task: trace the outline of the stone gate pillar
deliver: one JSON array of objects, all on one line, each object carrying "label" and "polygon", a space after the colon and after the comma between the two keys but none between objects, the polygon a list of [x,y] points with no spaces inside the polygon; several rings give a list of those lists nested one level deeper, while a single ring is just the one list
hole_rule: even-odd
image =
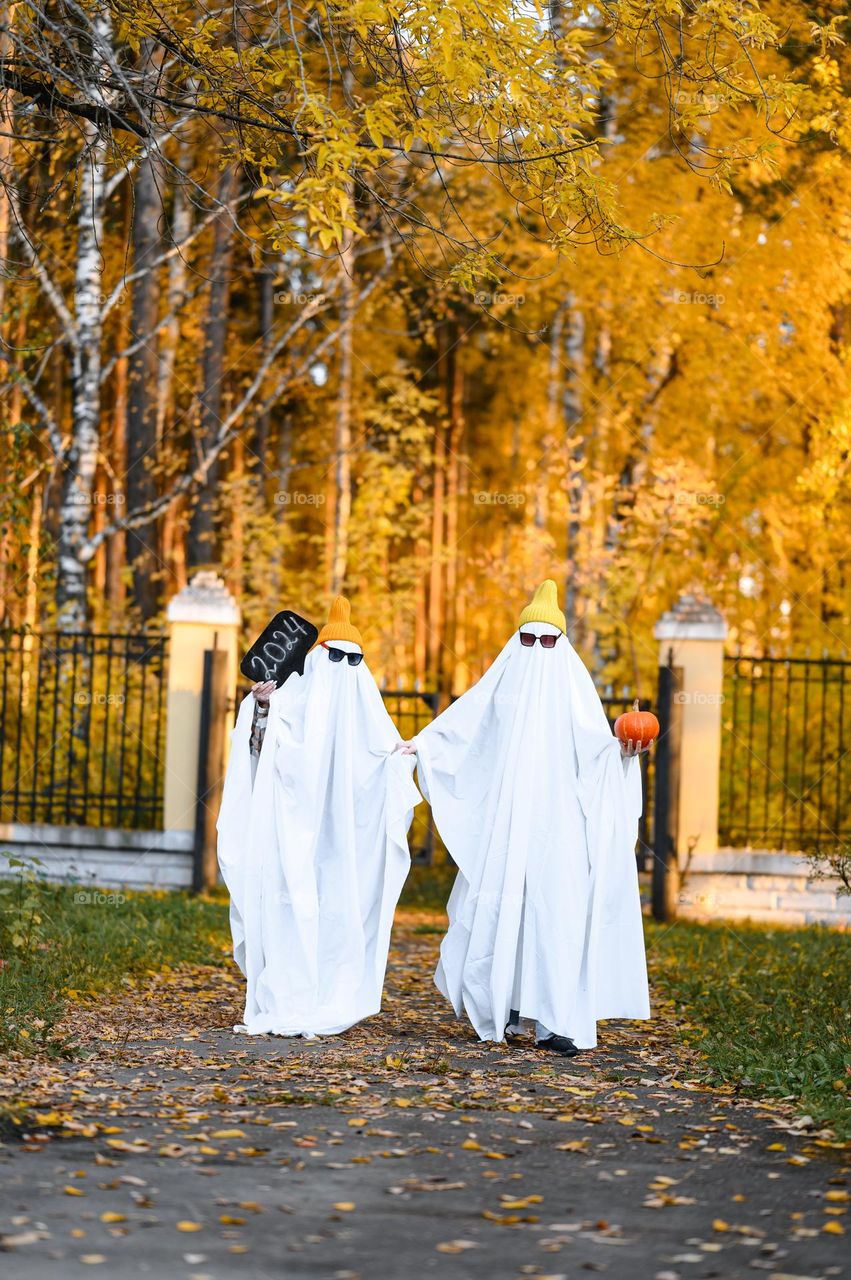
[{"label": "stone gate pillar", "polygon": [[673,697],[678,718],[678,818],[675,831],[675,846],[680,868],[692,852],[716,852],[718,847],[718,822],[724,644],[727,632],[725,618],[709,603],[686,593],[656,624],[654,634],[659,643],[659,665],[667,665],[670,653],[677,676],[677,689]]},{"label": "stone gate pillar", "polygon": [[231,697],[236,687],[238,663],[238,637],[241,619],[240,609],[220,578],[212,571],[200,571],[169,603],[167,610],[169,634],[168,681],[164,795],[164,826],[166,830],[195,830],[199,756],[199,739],[205,651],[209,649],[224,650],[227,656],[227,687]]}]

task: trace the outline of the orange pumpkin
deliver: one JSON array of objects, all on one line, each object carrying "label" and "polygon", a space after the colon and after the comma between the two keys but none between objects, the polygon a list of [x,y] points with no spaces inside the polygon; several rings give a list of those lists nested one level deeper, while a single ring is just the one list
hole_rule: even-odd
[{"label": "orange pumpkin", "polygon": [[659,736],[660,728],[658,720],[651,712],[639,710],[639,700],[635,699],[632,711],[623,714],[617,718],[614,727],[614,733],[621,743],[636,742],[645,748]]}]

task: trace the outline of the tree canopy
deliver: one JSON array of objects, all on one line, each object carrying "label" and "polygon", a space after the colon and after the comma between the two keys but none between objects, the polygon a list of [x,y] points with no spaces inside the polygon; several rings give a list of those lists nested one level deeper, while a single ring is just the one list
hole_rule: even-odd
[{"label": "tree canopy", "polygon": [[184,0],[10,4],[0,27],[2,298],[5,619],[13,624],[153,621],[192,568],[214,563],[247,601],[249,628],[274,608],[297,602],[320,613],[330,591],[346,588],[356,599],[377,667],[390,678],[460,689],[484,665],[538,577],[560,578],[577,644],[607,680],[646,679],[655,662],[651,625],[680,589],[710,594],[747,645],[845,644],[849,629],[843,521],[847,519],[848,70],[845,6],[779,2],[565,4],[373,3],[203,6]]}]

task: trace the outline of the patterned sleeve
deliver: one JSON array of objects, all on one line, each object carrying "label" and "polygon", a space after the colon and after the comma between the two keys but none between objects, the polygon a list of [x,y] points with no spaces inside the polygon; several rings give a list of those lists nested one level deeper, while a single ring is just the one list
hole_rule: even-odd
[{"label": "patterned sleeve", "polygon": [[262,747],[268,720],[269,706],[256,703],[249,741],[249,749],[251,757],[259,757]]}]

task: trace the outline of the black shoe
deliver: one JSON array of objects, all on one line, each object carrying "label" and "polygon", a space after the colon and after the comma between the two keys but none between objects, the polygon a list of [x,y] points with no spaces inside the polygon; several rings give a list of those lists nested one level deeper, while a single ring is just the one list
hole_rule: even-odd
[{"label": "black shoe", "polygon": [[553,1034],[536,1041],[536,1047],[542,1049],[550,1050],[566,1057],[572,1057],[576,1056],[581,1052],[569,1037]]},{"label": "black shoe", "polygon": [[509,1042],[519,1040],[524,1034],[522,1026],[520,1024],[520,1017],[519,1010],[512,1010],[509,1013],[509,1019],[504,1029],[504,1039]]}]

